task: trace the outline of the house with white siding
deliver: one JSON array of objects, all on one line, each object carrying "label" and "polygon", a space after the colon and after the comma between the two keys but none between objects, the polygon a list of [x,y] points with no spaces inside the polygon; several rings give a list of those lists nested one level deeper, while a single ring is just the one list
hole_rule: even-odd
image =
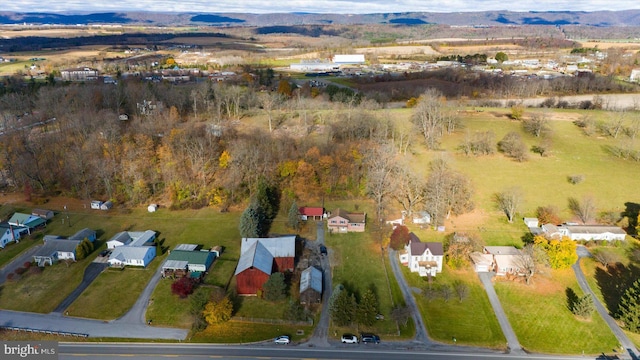
[{"label": "house with white siding", "polygon": [[436,274],[442,272],[444,253],[442,243],[438,242],[421,242],[419,238],[413,233],[410,233],[410,239],[404,250],[400,252],[399,257],[401,263],[409,268],[411,272],[416,272],[421,276],[436,276]]}]

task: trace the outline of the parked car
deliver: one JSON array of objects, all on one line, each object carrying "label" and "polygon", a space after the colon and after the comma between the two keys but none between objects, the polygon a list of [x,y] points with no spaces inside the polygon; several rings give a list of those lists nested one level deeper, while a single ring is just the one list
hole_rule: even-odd
[{"label": "parked car", "polygon": [[101,257],[105,257],[111,254],[111,251],[109,250],[104,250],[99,253],[100,258]]},{"label": "parked car", "polygon": [[321,255],[326,255],[327,253],[327,249],[325,245],[320,245],[320,251]]},{"label": "parked car", "polygon": [[358,337],[352,334],[343,334],[341,338],[341,342],[344,343],[355,344],[359,343],[359,341]]},{"label": "parked car", "polygon": [[380,339],[379,336],[372,334],[363,334],[365,333],[361,334],[361,342],[365,344],[370,343],[378,344],[380,343]]},{"label": "parked car", "polygon": [[275,338],[274,343],[277,344],[289,344],[290,342],[290,340],[289,336],[285,335],[283,335]]}]

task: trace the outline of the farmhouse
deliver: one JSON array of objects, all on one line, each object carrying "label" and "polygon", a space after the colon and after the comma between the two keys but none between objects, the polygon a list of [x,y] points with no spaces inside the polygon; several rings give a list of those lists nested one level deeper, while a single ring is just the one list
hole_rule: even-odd
[{"label": "farmhouse", "polygon": [[310,267],[302,271],[300,278],[300,304],[309,304],[320,303],[322,298],[322,292],[323,288],[322,284],[323,276],[321,271],[315,267]]},{"label": "farmhouse", "polygon": [[98,70],[86,67],[81,68],[75,68],[62,70],[60,73],[63,81],[77,81],[96,80],[98,76]]},{"label": "farmhouse", "polygon": [[255,295],[262,287],[272,273],[277,272],[293,271],[296,252],[296,236],[285,236],[276,238],[243,238],[241,241],[241,255],[235,273],[237,286],[236,290],[239,295]]},{"label": "farmhouse", "polygon": [[342,209],[338,209],[337,209],[329,215],[327,224],[328,230],[332,233],[363,232],[365,231],[366,217],[366,213],[350,213]]},{"label": "farmhouse", "polygon": [[412,232],[410,235],[410,239],[404,250],[400,252],[399,258],[401,263],[406,266],[408,266],[411,272],[418,272],[420,276],[436,276],[436,274],[442,272],[443,260],[444,255],[442,243],[436,242],[421,242],[419,238]]}]

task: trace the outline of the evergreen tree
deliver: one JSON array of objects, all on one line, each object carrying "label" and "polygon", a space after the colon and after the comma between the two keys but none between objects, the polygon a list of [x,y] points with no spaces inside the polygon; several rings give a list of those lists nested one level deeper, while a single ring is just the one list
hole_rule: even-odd
[{"label": "evergreen tree", "polygon": [[271,301],[278,301],[284,299],[286,296],[287,286],[285,282],[284,276],[281,272],[276,272],[270,276],[268,280],[264,283],[263,287],[264,295],[265,299]]},{"label": "evergreen tree", "polygon": [[258,183],[255,197],[255,201],[264,212],[266,218],[270,224],[272,220],[276,217],[279,210],[279,193],[276,187],[269,184],[265,178],[261,178]]},{"label": "evergreen tree", "polygon": [[636,333],[640,333],[640,279],[634,282],[631,287],[628,288],[622,297],[619,309],[620,314],[619,319],[623,321],[627,330]]},{"label": "evergreen tree", "polygon": [[294,201],[291,206],[288,213],[287,225],[291,228],[297,231],[300,229],[301,225],[300,215],[298,207],[296,202]]},{"label": "evergreen tree", "polygon": [[264,211],[253,201],[245,210],[242,214],[240,220],[239,224],[240,236],[243,238],[256,238],[265,236],[269,232],[264,230],[266,221]]},{"label": "evergreen tree", "polygon": [[343,288],[342,290],[338,292],[336,297],[335,297],[330,305],[330,311],[333,322],[338,326],[346,326],[352,323],[355,319],[357,305],[354,294],[348,294],[350,293]]},{"label": "evergreen tree", "polygon": [[590,294],[586,294],[586,295],[582,297],[575,302],[572,307],[572,312],[577,316],[584,318],[589,318],[593,312],[594,308],[593,298]]},{"label": "evergreen tree", "polygon": [[81,260],[87,257],[93,250],[93,245],[86,237],[83,241],[78,244],[76,248],[76,252],[75,256],[76,260]]},{"label": "evergreen tree", "polygon": [[359,304],[357,308],[357,320],[359,324],[367,326],[371,326],[375,322],[378,312],[378,308],[377,299],[374,293],[369,288],[363,295]]}]

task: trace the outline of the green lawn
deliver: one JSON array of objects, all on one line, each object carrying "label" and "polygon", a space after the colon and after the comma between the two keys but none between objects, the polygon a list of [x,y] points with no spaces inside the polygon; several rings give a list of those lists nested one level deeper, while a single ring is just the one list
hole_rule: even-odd
[{"label": "green lawn", "polygon": [[583,295],[576,281],[574,273],[571,269],[548,271],[548,275],[539,275],[533,278],[533,285],[510,282],[495,282],[495,288],[509,320],[521,344],[526,350],[539,353],[562,354],[599,354],[603,352],[607,353],[618,346],[617,340],[597,313],[593,314],[590,320],[582,320],[573,315],[567,308],[567,292],[569,288],[579,296]]},{"label": "green lawn", "polygon": [[[460,281],[466,284],[469,289],[468,297],[461,302],[456,296],[447,301],[439,298],[430,301],[421,293],[414,293],[414,297],[421,312],[430,338],[440,342],[451,343],[455,336],[457,344],[503,349],[506,342],[485,291],[476,274],[472,270],[454,271],[445,265],[443,272],[438,274],[433,280],[432,286],[436,287],[443,284],[451,284],[455,281]],[[424,289],[428,284],[427,279],[410,272],[408,268],[403,266],[402,271],[410,287],[417,289]]]},{"label": "green lawn", "polygon": [[[220,343],[236,343],[267,342],[280,335],[289,335],[294,343],[305,339],[309,337],[313,330],[312,326],[289,325],[277,324],[268,324],[237,321],[231,320],[231,321],[216,325],[209,325],[206,330],[192,335],[188,340],[195,342]],[[302,330],[302,334],[298,335],[298,330]]]}]

